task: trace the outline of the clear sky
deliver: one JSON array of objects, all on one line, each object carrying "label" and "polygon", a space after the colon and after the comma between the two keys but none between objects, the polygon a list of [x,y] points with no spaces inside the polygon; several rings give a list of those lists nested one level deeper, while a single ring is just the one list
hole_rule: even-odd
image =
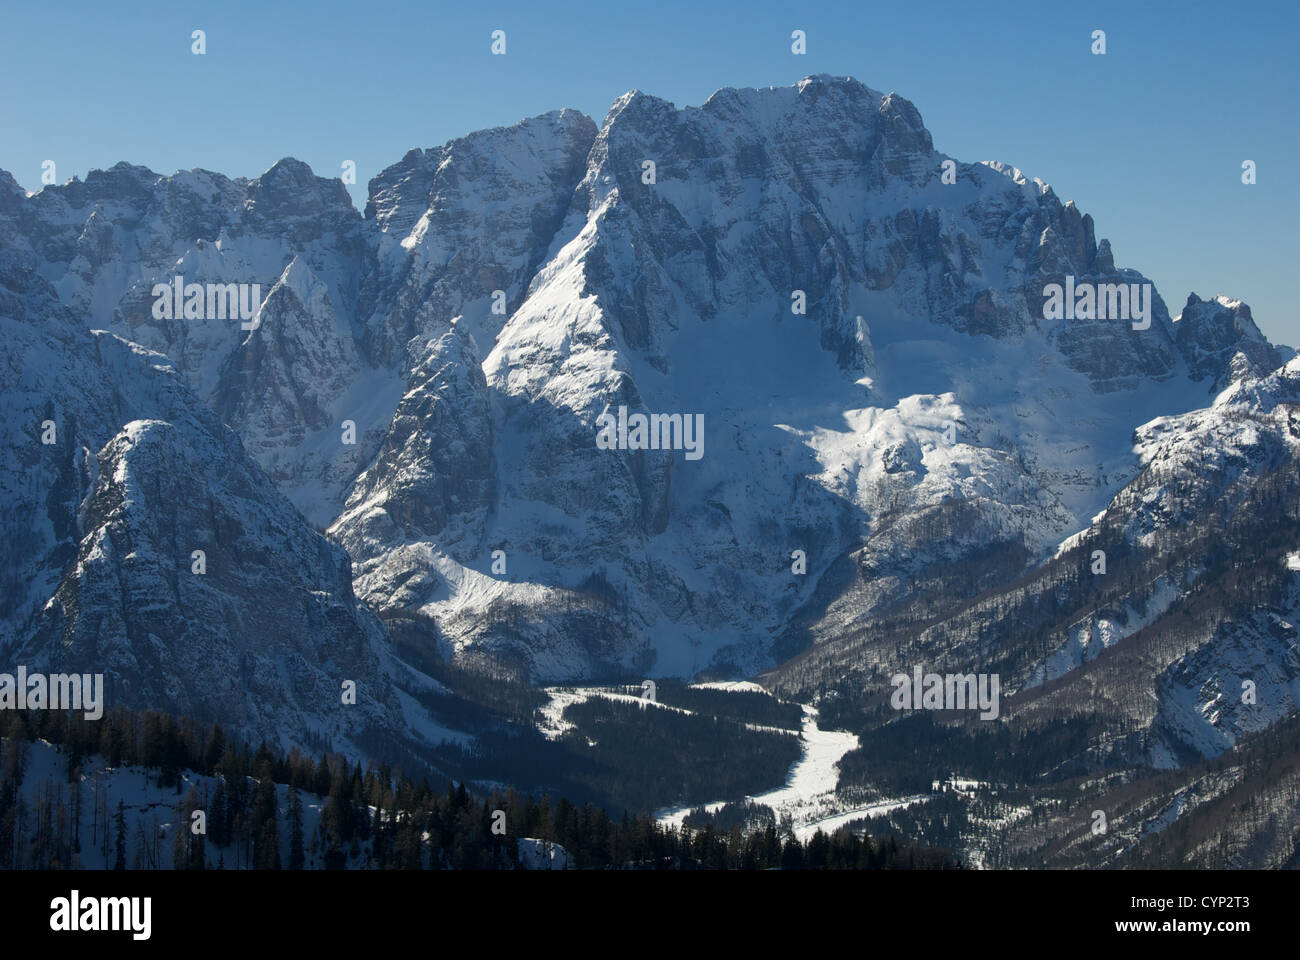
[{"label": "clear sky", "polygon": [[[411,149],[566,106],[602,119],[613,99],[633,87],[683,105],[700,105],[717,87],[787,85],[813,73],[848,74],[883,92],[896,91],[916,103],[940,150],[966,161],[1002,159],[1045,181],[1096,219],[1098,236],[1111,238],[1118,265],[1138,268],[1154,281],[1176,316],[1190,290],[1205,298],[1219,292],[1250,302],[1259,326],[1274,340],[1300,346],[1300,312],[1290,283],[1300,275],[1300,66],[1300,0],[1048,3],[929,0],[833,2],[522,2],[518,3],[350,2],[15,2],[6,0],[0,13],[0,165],[29,190],[39,189],[42,161],[55,160],[58,182],[125,160],[165,173],[197,166],[235,176],[256,176],[284,155],[308,162],[319,175],[338,176],[344,159],[358,165],[354,200],[363,207],[367,179]],[[792,54],[790,34],[796,27],[807,33],[807,55]],[[490,33],[506,30],[507,55],[491,56]],[[206,55],[191,54],[192,30],[206,30]],[[1089,52],[1094,29],[1106,31],[1106,55]],[[1244,159],[1257,163],[1257,184],[1240,182]]]}]

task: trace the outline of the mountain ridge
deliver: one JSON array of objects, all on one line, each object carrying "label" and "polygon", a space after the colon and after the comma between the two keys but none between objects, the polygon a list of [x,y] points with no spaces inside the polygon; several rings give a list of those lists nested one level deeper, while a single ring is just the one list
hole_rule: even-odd
[{"label": "mountain ridge", "polygon": [[[1004,162],[964,163],[939,152],[910,100],[822,74],[788,87],[719,89],[701,107],[681,107],[635,90],[616,99],[600,126],[581,112],[561,109],[408,153],[371,179],[364,214],[354,208],[342,184],[286,157],[252,180],[197,169],[164,176],[126,163],[29,195],[0,171],[0,237],[18,268],[42,277],[63,309],[158,356],[215,415],[302,516],[347,551],[352,576],[329,579],[328,596],[379,615],[363,632],[382,648],[383,623],[400,619],[431,655],[452,659],[484,652],[517,659],[534,681],[653,675],[754,675],[853,630],[1029,575],[1110,506],[1143,467],[1133,436],[1162,417],[1217,416],[1213,396],[1258,388],[1284,361],[1239,300],[1191,297],[1176,319],[1152,287],[1150,329],[1113,319],[1046,320],[1042,287],[1070,276],[1081,283],[1150,283],[1136,270],[1116,267],[1113,249],[1076,205]],[[699,463],[670,450],[598,451],[595,418],[623,405],[634,413],[702,414],[708,439]],[[222,318],[160,320],[151,311],[152,287],[179,275],[191,282],[259,284],[252,330]],[[147,416],[107,426],[87,449],[114,470],[150,444],[183,457],[184,444]],[[62,553],[33,582],[63,581]],[[368,674],[403,671],[374,656]],[[386,726],[404,723],[393,692]]]}]

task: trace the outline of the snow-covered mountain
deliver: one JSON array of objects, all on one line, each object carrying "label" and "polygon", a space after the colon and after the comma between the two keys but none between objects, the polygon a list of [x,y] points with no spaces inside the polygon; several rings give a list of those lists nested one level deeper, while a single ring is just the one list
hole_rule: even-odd
[{"label": "snow-covered mountain", "polygon": [[[887,708],[890,675],[915,663],[940,672],[987,671],[1001,676],[1002,720],[1028,743],[1072,723],[1084,723],[1087,736],[1052,748],[1044,774],[1114,765],[1167,769],[1219,755],[1249,735],[1267,730],[1300,710],[1300,550],[1300,359],[1265,376],[1235,381],[1202,410],[1152,420],[1134,431],[1134,449],[1140,462],[1134,476],[1080,532],[1066,539],[1052,555],[975,592],[962,565],[932,568],[935,584],[881,612],[860,551],[845,563],[851,570],[814,647],[774,671],[769,682],[790,692],[819,692],[852,702],[854,717],[866,728],[877,728],[898,716]],[[991,567],[1005,558],[994,549]]]},{"label": "snow-covered mountain", "polygon": [[[331,531],[355,558],[358,592],[377,606],[429,615],[451,647],[504,646],[521,655],[540,679],[618,672],[753,671],[781,658],[771,641],[813,605],[835,601],[822,574],[847,553],[864,548],[875,594],[854,603],[887,606],[925,579],[927,567],[1004,539],[1019,542],[1027,562],[1083,526],[1137,470],[1131,432],[1152,417],[1194,409],[1231,377],[1266,372],[1272,355],[1245,312],[1234,325],[1208,309],[1196,312],[1184,334],[1155,295],[1146,331],[1120,320],[1043,320],[1043,286],[1054,281],[1146,283],[1136,271],[1118,269],[1088,216],[1005,164],[956,164],[951,184],[913,105],[850,80],[816,77],[788,89],[719,91],[703,107],[683,109],[638,92],[617,100],[592,143],[559,223],[519,297],[514,272],[497,265],[465,293],[465,267],[429,286],[440,318],[399,328],[423,354],[380,455],[359,480]],[[412,274],[426,267],[431,226],[448,206],[465,217],[414,155],[376,181],[369,215],[389,232],[405,230]],[[606,451],[595,445],[598,416],[624,406],[634,412],[703,415],[705,456],[693,462],[677,450]],[[528,124],[494,136],[556,169],[547,186],[575,170],[573,150],[540,150]],[[429,191],[427,212],[392,212],[392,181]],[[433,157],[449,182],[461,157],[453,144]],[[505,290],[508,316],[492,319],[489,287]],[[539,248],[513,238],[514,217],[502,217],[510,252]],[[555,134],[570,149],[586,128],[575,121]],[[796,549],[806,554],[807,575],[791,573]],[[493,573],[494,550],[505,551],[506,573]],[[792,312],[799,290],[807,312]]]},{"label": "snow-covered mountain", "polygon": [[[23,331],[9,345],[6,538],[12,546],[5,612],[10,648],[55,660],[55,649],[123,648],[122,682],[158,661],[156,703],[275,726],[281,709],[350,670],[380,679],[404,669],[386,657],[383,620],[420,625],[423,643],[448,655],[490,651],[517,659],[535,681],[627,675],[755,674],[810,648],[821,673],[851,674],[855,630],[937,615],[1053,563],[1063,541],[1087,531],[1159,463],[1177,455],[1184,475],[1200,471],[1248,396],[1278,388],[1282,360],[1239,301],[1191,297],[1176,321],[1139,271],[1120,267],[1088,215],[1006,163],[963,163],[937,151],[913,104],[850,79],[814,76],[788,88],[721,89],[702,106],[683,109],[638,91],[619,97],[600,126],[568,109],[410,153],[372,180],[364,217],[351,208],[344,187],[287,158],[252,182],[198,170],[162,176],[124,164],[29,196],[0,173],[0,243],[25,279],[5,322]],[[254,320],[156,318],[154,288],[180,276],[191,283],[258,285]],[[703,417],[702,451],[605,449],[596,442],[602,414]],[[1046,285],[1146,289],[1146,318],[1047,319]],[[1054,681],[1089,661],[1067,630],[1007,665],[1024,683]],[[51,404],[85,418],[76,454],[36,471],[31,434]],[[1294,399],[1288,393],[1267,412],[1275,453],[1294,465]],[[255,704],[238,653],[248,649],[279,664]],[[169,568],[207,542],[214,594]],[[398,696],[375,680],[368,709],[399,724]],[[1185,662],[1165,680],[1184,687],[1228,662]],[[61,517],[34,531],[30,511],[54,497]],[[1195,527],[1208,507],[1199,499],[1171,523]],[[1205,449],[1160,447],[1159,437],[1200,437]],[[1161,587],[1171,599],[1192,588],[1191,574]],[[1287,690],[1296,666],[1270,654]],[[36,319],[54,311],[66,319],[37,334]],[[190,661],[156,652],[193,643]],[[50,291],[33,313],[36,280]]]},{"label": "snow-covered mountain", "polygon": [[[7,669],[23,664],[29,672],[105,674],[106,706],[150,707],[225,724],[251,738],[287,746],[313,743],[360,754],[373,736],[407,739],[409,723],[393,683],[391,644],[375,615],[353,595],[347,553],[314,531],[244,451],[238,437],[187,389],[167,358],[105,331],[89,331],[45,281],[7,254],[0,256],[0,328],[6,357],[0,375],[3,456],[0,460],[0,541],[4,562],[0,647]],[[355,684],[355,697],[345,703],[344,683]]]},{"label": "snow-covered mountain", "polygon": [[[399,390],[367,362],[355,324],[358,289],[369,251],[362,222],[340,181],[315,177],[305,164],[286,158],[253,182],[198,170],[163,177],[127,163],[25,197],[6,173],[0,177],[0,241],[55,288],[60,300],[90,328],[103,329],[167,355],[192,390],[238,433],[249,451],[302,511],[322,525],[331,518],[344,489],[373,453]],[[252,331],[236,319],[221,316],[155,318],[154,284],[171,284],[177,276],[187,284],[244,284],[258,286]],[[357,444],[341,445],[340,421],[346,417],[356,422]]]}]

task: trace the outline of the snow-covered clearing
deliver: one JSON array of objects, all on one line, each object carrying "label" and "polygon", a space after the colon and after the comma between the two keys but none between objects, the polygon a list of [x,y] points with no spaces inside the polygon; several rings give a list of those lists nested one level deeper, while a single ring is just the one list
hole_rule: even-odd
[{"label": "snow-covered clearing", "polygon": [[[924,795],[883,801],[846,809],[836,794],[839,759],[859,745],[857,735],[843,731],[823,731],[818,725],[816,708],[802,704],[803,715],[801,735],[802,755],[791,767],[785,784],[773,790],[743,798],[772,808],[779,818],[789,814],[797,837],[804,841],[820,828],[827,833],[852,820],[883,813],[927,799]],[[691,810],[702,805],[697,804],[657,812],[656,816],[661,824],[679,827]],[[702,806],[714,813],[729,801],[716,801]]]}]

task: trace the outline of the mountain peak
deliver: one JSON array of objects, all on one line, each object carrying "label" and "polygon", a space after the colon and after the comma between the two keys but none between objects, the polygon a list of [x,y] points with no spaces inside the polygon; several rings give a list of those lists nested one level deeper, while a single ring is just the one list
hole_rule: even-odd
[{"label": "mountain peak", "polygon": [[676,112],[676,106],[670,101],[633,89],[618,97],[612,104],[602,125],[602,129],[609,128],[617,119],[625,122],[629,119],[635,119],[651,122],[664,118]]},{"label": "mountain peak", "polygon": [[1268,342],[1253,320],[1250,307],[1244,302],[1220,294],[1204,301],[1192,292],[1174,324],[1175,341],[1186,359],[1193,378],[1199,380],[1210,378],[1210,392],[1220,392],[1228,383],[1246,376],[1263,376],[1279,368],[1283,362],[1283,356]]},{"label": "mountain peak", "polygon": [[825,73],[820,73],[806,76],[794,85],[796,90],[801,93],[812,87],[823,87],[860,88],[864,90],[868,89],[865,84],[849,76],[838,76]]},{"label": "mountain peak", "polygon": [[292,157],[284,157],[275,163],[256,179],[264,184],[286,185],[290,184],[299,185],[306,185],[316,178],[309,164]]}]

